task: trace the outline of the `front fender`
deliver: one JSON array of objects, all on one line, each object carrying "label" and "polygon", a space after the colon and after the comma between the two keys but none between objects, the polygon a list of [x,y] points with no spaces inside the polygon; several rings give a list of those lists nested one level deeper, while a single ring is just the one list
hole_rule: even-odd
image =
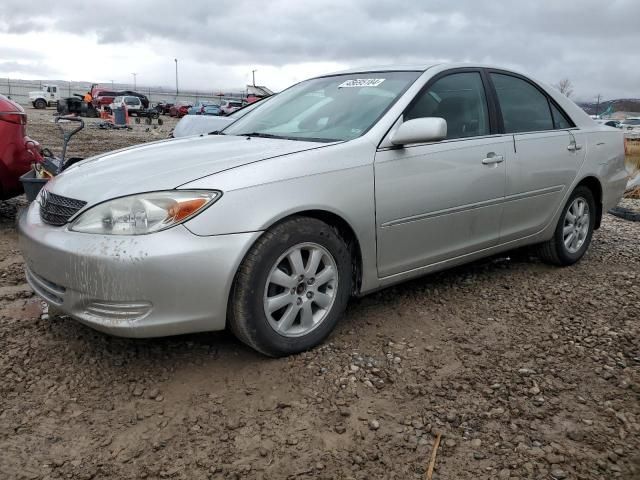
[{"label": "front fender", "polygon": [[377,281],[376,267],[375,212],[373,157],[375,146],[361,142],[357,145],[342,144],[283,157],[276,158],[228,170],[179,187],[185,189],[219,189],[224,195],[212,206],[185,224],[192,233],[202,236],[219,235],[231,233],[262,231],[288,216],[311,210],[328,212],[338,216],[350,225],[360,245],[363,264],[362,286],[364,291],[369,284]]}]

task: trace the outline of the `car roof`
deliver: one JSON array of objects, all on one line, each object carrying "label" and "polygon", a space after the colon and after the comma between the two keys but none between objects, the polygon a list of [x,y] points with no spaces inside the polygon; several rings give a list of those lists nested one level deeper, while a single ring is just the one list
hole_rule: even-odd
[{"label": "car roof", "polygon": [[341,74],[361,73],[391,71],[425,71],[435,65],[432,64],[428,65],[422,64],[400,64],[398,65],[382,65],[370,66],[356,67],[330,73],[322,76],[327,76]]},{"label": "car roof", "polygon": [[408,64],[386,65],[369,66],[357,67],[321,75],[318,77],[347,74],[360,73],[367,73],[391,71],[407,71],[424,72],[437,66],[439,70],[445,70],[457,68],[481,68],[501,70],[525,76],[527,78],[532,79],[530,75],[508,67],[496,65],[478,63],[456,62],[444,63],[422,64]]}]

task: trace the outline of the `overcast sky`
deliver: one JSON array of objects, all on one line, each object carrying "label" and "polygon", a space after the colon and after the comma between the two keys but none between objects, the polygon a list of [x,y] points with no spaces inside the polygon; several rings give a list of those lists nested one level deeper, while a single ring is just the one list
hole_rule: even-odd
[{"label": "overcast sky", "polygon": [[256,69],[256,83],[278,90],[310,76],[354,66],[402,63],[430,64],[451,61],[484,62],[517,69],[552,84],[567,76],[574,84],[576,98],[589,100],[600,92],[605,97],[640,97],[640,0],[531,0],[525,1],[429,0],[271,0],[259,1],[239,0],[112,0],[108,2],[23,0],[2,0],[0,11],[0,77],[100,81],[133,82],[131,73],[136,71],[138,85],[176,87],[174,58],[178,58],[180,88],[203,89],[242,88],[251,81],[251,70]]}]

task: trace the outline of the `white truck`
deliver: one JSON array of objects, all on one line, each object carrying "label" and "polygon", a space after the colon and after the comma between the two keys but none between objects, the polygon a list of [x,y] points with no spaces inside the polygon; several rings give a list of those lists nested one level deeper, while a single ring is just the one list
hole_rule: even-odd
[{"label": "white truck", "polygon": [[57,85],[42,85],[41,90],[33,91],[29,92],[29,100],[33,107],[39,109],[43,109],[49,106],[56,106],[60,99],[59,94],[59,89]]}]

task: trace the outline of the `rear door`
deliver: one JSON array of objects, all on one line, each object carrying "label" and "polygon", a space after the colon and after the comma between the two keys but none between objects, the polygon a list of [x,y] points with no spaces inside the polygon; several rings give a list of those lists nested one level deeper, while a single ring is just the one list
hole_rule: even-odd
[{"label": "rear door", "polygon": [[569,118],[544,91],[524,77],[500,71],[491,71],[489,75],[494,89],[505,134],[513,135],[510,158],[507,164],[505,197],[500,242],[504,243],[537,233],[549,223],[576,176],[584,157],[582,133],[574,127]]}]

